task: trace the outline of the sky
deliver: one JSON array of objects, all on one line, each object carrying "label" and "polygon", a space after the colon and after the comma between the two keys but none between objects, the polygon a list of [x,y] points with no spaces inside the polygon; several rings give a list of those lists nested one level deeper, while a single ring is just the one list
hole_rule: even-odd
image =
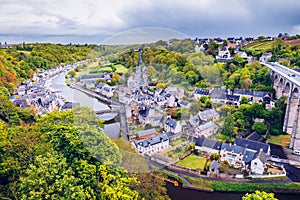
[{"label": "sky", "polygon": [[16,43],[27,42],[78,43],[130,43],[157,40],[161,38],[166,39],[174,37],[206,38],[211,37],[256,37],[261,35],[272,36],[287,32],[291,35],[300,34],[300,0],[294,0],[8,0],[0,0],[0,42]]}]

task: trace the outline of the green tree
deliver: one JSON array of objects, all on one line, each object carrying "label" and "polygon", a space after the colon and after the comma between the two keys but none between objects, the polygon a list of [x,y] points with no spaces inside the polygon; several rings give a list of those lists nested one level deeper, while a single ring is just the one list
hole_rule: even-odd
[{"label": "green tree", "polygon": [[235,126],[235,122],[234,118],[231,113],[228,112],[225,118],[224,126],[223,127],[222,134],[223,134],[230,137],[231,139],[232,137],[232,136],[236,134]]},{"label": "green tree", "polygon": [[274,193],[269,193],[262,191],[255,191],[255,193],[252,193],[248,194],[250,193],[245,194],[242,198],[242,200],[278,200],[278,199],[274,197]]},{"label": "green tree", "polygon": [[67,163],[65,158],[55,152],[51,153],[49,152],[45,155],[37,156],[35,164],[31,164],[20,179],[21,182],[19,191],[22,199],[55,199],[59,198],[78,199],[86,199],[95,198],[95,196],[92,196],[86,193],[82,186],[77,184],[79,180],[75,177],[72,168],[68,167]]},{"label": "green tree", "polygon": [[243,96],[241,99],[240,104],[248,104],[249,100],[247,97]]},{"label": "green tree", "polygon": [[255,122],[252,126],[252,130],[253,130],[260,134],[264,134],[266,133],[268,128],[266,127],[268,126],[261,122]]},{"label": "green tree", "polygon": [[68,75],[72,76],[74,79],[76,75],[76,71],[74,70],[70,70],[68,73]]}]

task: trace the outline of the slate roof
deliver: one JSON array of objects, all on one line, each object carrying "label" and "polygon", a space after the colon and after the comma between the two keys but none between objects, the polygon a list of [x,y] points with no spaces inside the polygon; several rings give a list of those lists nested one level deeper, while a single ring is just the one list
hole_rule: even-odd
[{"label": "slate roof", "polygon": [[236,138],[235,142],[234,143],[235,145],[243,147],[254,150],[258,152],[261,148],[263,149],[264,153],[268,154],[269,146],[268,144],[254,141],[248,139],[240,138]]},{"label": "slate roof", "polygon": [[234,89],[234,94],[245,95],[251,95],[252,96],[253,95],[253,91],[252,90],[238,89]]},{"label": "slate roof", "polygon": [[226,98],[227,90],[221,89],[215,89],[213,90],[212,90],[211,94],[211,98],[214,99],[224,99]]},{"label": "slate roof", "polygon": [[168,136],[166,135],[168,134],[162,133],[164,134],[160,134],[153,137],[142,140],[137,141],[135,142],[137,146],[148,147],[148,146],[157,144],[162,142],[165,141],[169,140]]},{"label": "slate roof", "polygon": [[198,113],[199,117],[201,120],[205,120],[212,117],[217,116],[219,115],[217,111],[214,109],[208,109],[210,110],[206,110]]},{"label": "slate roof", "polygon": [[255,131],[252,133],[247,137],[246,138],[246,139],[254,141],[261,142],[263,139],[263,137]]},{"label": "slate roof", "polygon": [[242,154],[245,152],[246,148],[239,146],[226,143],[222,143],[221,148],[221,150],[225,149],[227,151],[233,152],[237,154],[243,153]]},{"label": "slate roof", "polygon": [[166,122],[165,123],[165,124],[174,129],[175,129],[175,128],[177,124],[178,123],[174,120],[170,118],[167,118]]},{"label": "slate roof", "polygon": [[250,163],[255,157],[257,153],[253,151],[250,151],[246,149],[244,153],[243,161],[246,163]]},{"label": "slate roof", "polygon": [[234,101],[235,102],[239,102],[240,98],[240,96],[238,95],[234,95],[226,94],[226,100]]},{"label": "slate roof", "polygon": [[207,95],[209,95],[209,90],[204,89],[200,88],[197,88],[194,90],[194,94]]},{"label": "slate roof", "polygon": [[157,131],[153,128],[151,129],[145,130],[137,132],[138,137],[141,137],[146,136],[150,134],[155,134],[156,132]]},{"label": "slate roof", "polygon": [[256,158],[258,158],[264,163],[266,163],[268,158],[266,154],[262,151],[261,150],[256,154]]},{"label": "slate roof", "polygon": [[221,149],[222,143],[215,140],[210,139],[203,137],[202,137],[198,139],[195,143],[196,146],[203,147],[201,146],[206,147],[220,151],[219,150]]},{"label": "slate roof", "polygon": [[201,131],[205,130],[209,128],[213,128],[216,127],[216,123],[215,125],[214,123],[210,121],[210,122],[204,124],[199,126],[198,129]]},{"label": "slate roof", "polygon": [[210,167],[210,169],[218,170],[220,166],[220,163],[218,161],[214,160],[213,160],[209,167]]},{"label": "slate roof", "polygon": [[152,115],[151,118],[153,121],[161,121],[163,117],[163,115],[162,114],[158,114],[156,115]]},{"label": "slate roof", "polygon": [[263,98],[264,96],[269,95],[270,96],[268,92],[257,91],[253,91],[253,96],[255,97],[259,97]]}]

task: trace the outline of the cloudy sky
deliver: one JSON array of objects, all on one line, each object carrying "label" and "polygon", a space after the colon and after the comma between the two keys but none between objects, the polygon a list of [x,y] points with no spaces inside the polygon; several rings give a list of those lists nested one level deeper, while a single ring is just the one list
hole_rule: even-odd
[{"label": "cloudy sky", "polygon": [[[300,34],[300,0],[0,0],[0,41],[17,42],[37,42],[88,43],[100,43],[109,38],[113,38],[117,34],[119,38],[115,41],[121,41],[120,35],[124,35],[125,40],[130,40],[134,34],[136,38],[147,37],[153,37],[164,38],[168,35],[176,36],[176,34],[193,38],[196,37],[202,38],[207,37],[253,36],[266,35],[274,36],[281,32],[287,32],[292,35],[296,34]],[[155,32],[147,27],[159,27]],[[129,31],[133,29],[138,32]],[[173,35],[170,30],[174,30]]]}]

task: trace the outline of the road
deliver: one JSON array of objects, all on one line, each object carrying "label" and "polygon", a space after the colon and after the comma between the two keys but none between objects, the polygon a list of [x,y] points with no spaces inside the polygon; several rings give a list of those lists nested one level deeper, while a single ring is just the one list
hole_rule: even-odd
[{"label": "road", "polygon": [[[300,86],[300,73],[294,70],[288,68],[284,66],[277,63],[273,63],[269,62],[265,63],[261,62],[261,64],[266,66],[270,68],[272,70],[280,74],[286,78],[287,79],[296,84]],[[295,74],[295,76],[293,77],[288,75],[290,74]]]}]

